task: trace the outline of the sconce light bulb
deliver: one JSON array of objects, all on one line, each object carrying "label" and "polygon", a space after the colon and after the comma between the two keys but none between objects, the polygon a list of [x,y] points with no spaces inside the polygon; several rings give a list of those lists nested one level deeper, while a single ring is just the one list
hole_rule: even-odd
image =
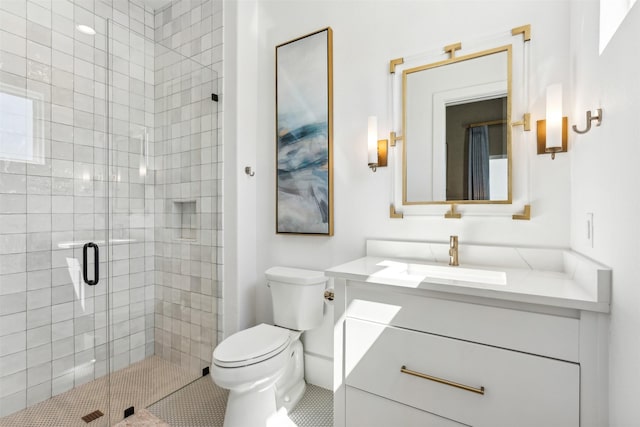
[{"label": "sconce light bulb", "polygon": [[378,156],[377,149],[378,145],[377,126],[377,116],[370,116],[368,119],[368,164],[370,165],[378,163]]},{"label": "sconce light bulb", "polygon": [[557,149],[558,147],[562,147],[562,123],[563,119],[562,114],[562,88],[561,84],[554,84],[547,87],[546,100],[546,149]]}]

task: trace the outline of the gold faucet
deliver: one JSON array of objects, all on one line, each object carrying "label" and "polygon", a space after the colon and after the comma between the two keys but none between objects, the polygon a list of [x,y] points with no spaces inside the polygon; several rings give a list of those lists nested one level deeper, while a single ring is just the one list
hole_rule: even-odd
[{"label": "gold faucet", "polygon": [[449,265],[453,266],[457,266],[459,265],[458,256],[458,236],[454,235],[453,234],[450,238],[449,260]]}]

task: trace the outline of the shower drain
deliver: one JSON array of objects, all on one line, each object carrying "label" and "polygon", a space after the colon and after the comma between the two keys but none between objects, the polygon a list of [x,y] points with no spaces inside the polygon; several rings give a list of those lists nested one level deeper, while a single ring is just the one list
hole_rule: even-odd
[{"label": "shower drain", "polygon": [[80,418],[84,421],[87,423],[91,423],[90,422],[103,416],[104,415],[100,410],[96,410],[96,411],[90,413]]}]

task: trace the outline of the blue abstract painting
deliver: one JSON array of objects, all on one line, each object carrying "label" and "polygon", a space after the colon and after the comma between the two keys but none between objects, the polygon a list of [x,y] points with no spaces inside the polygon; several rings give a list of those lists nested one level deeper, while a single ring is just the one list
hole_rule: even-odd
[{"label": "blue abstract painting", "polygon": [[332,192],[332,122],[331,28],[327,28],[276,47],[276,104],[277,128],[277,233],[333,235]]}]

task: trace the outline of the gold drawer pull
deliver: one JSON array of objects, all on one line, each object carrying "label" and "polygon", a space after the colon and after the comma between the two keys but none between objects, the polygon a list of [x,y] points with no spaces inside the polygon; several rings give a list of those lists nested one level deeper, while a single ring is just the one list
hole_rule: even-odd
[{"label": "gold drawer pull", "polygon": [[479,388],[472,387],[440,378],[432,376],[415,371],[409,370],[403,365],[400,371],[403,373],[411,375],[443,384],[458,388],[479,394],[484,395],[485,389],[483,386]]}]

